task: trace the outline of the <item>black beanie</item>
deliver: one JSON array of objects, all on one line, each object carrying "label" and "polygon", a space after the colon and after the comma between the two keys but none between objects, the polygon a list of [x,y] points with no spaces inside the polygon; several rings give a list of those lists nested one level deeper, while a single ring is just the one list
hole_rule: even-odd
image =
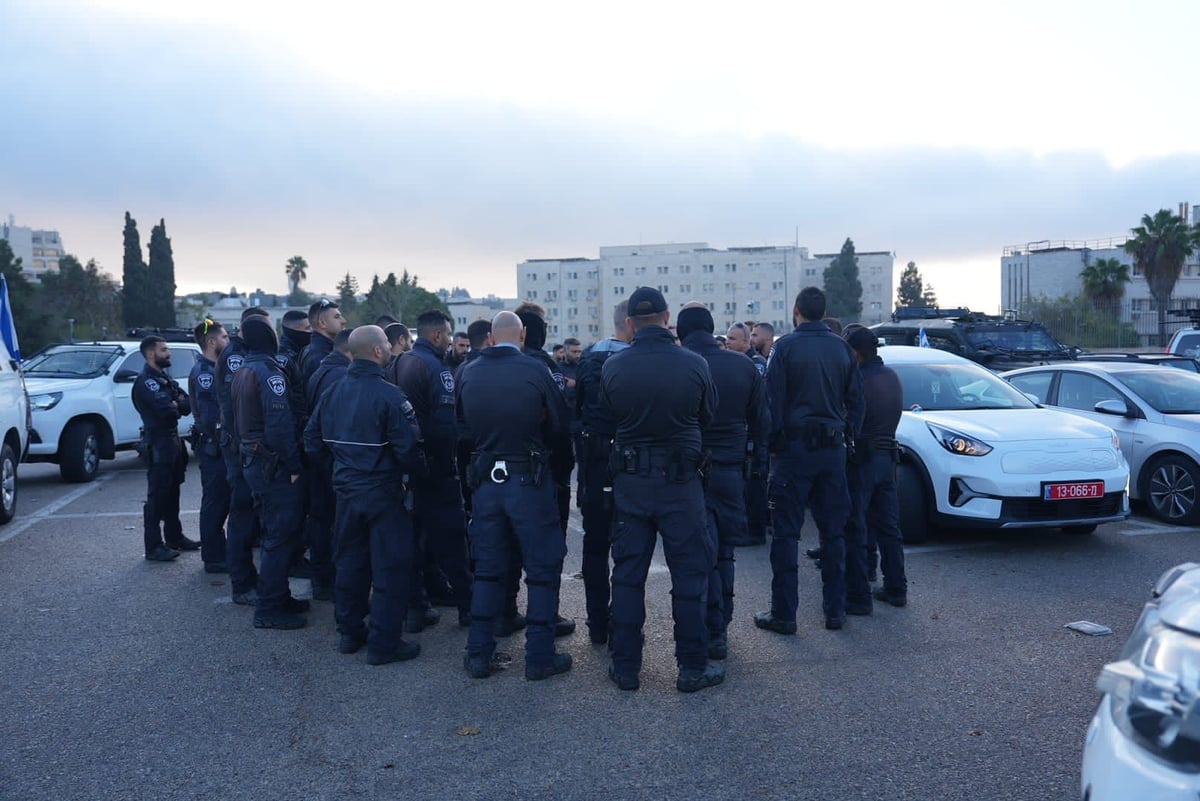
[{"label": "black beanie", "polygon": [[676,320],[676,333],[681,341],[694,331],[704,331],[712,335],[714,329],[714,320],[708,308],[690,307],[680,311]]},{"label": "black beanie", "polygon": [[518,315],[525,328],[525,347],[529,349],[540,350],[544,348],[547,336],[547,327],[545,321],[535,313],[529,312],[522,312]]},{"label": "black beanie", "polygon": [[243,322],[241,330],[241,336],[246,345],[248,350],[276,355],[278,351],[278,339],[273,325],[265,318],[258,316],[253,316]]}]

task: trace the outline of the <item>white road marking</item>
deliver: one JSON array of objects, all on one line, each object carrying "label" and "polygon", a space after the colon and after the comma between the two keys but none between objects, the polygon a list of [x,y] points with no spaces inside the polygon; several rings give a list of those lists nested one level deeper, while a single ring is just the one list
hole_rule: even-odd
[{"label": "white road marking", "polygon": [[113,478],[117,473],[108,472],[100,474],[93,482],[79,487],[47,505],[33,514],[13,522],[0,534],[0,543],[9,541],[23,533],[31,527],[52,517],[56,511],[72,503],[95,489],[101,484]]},{"label": "white road marking", "polygon": [[904,551],[905,555],[918,555],[926,553],[932,553],[949,551],[977,549],[995,545],[996,541],[987,540],[965,543],[950,543],[930,545],[910,545],[904,546]]},{"label": "white road marking", "polygon": [[1188,531],[1187,527],[1171,525],[1157,522],[1147,521],[1139,521],[1132,525],[1128,525],[1122,529],[1121,533],[1126,536],[1147,536]]},{"label": "white road marking", "polygon": [[[139,510],[137,511],[111,512],[68,513],[53,515],[54,519],[75,519],[90,518],[143,517],[143,512]],[[180,510],[179,515],[198,515],[200,510]]]}]

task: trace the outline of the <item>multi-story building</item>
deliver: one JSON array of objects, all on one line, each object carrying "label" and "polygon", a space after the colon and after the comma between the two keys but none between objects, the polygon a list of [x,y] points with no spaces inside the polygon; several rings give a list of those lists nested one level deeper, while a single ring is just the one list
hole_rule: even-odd
[{"label": "multi-story building", "polygon": [[57,270],[60,258],[65,254],[58,231],[34,229],[16,225],[14,217],[10,214],[6,222],[0,222],[0,239],[6,239],[16,258],[21,258],[23,274],[28,278],[39,280],[42,274],[49,270]]},{"label": "multi-story building", "polygon": [[[498,311],[514,309],[519,301],[513,298],[502,298],[492,294],[482,298],[472,298],[467,291],[459,289],[451,292],[440,288],[436,294],[446,304],[450,314],[454,331],[465,331],[470,324],[478,320],[491,320]],[[412,325],[416,321],[405,321]]]},{"label": "multi-story building", "polygon": [[[518,295],[546,307],[550,338],[559,339],[574,336],[588,343],[612,334],[611,312],[616,303],[628,297],[637,286],[654,286],[662,292],[674,310],[691,301],[704,302],[712,312],[719,332],[738,320],[768,321],[779,331],[791,330],[791,309],[797,292],[806,285],[822,285],[824,270],[838,253],[810,255],[806,247],[788,246],[738,247],[723,250],[712,248],[705,242],[690,243],[600,247],[599,258],[530,259],[517,265]],[[857,254],[863,293],[862,322],[880,322],[891,313],[894,255],[889,252],[861,252]]]}]

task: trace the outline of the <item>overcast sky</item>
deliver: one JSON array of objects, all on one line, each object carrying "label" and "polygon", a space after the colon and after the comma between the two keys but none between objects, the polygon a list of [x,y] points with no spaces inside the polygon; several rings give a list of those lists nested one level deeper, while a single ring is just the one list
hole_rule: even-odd
[{"label": "overcast sky", "polygon": [[454,4],[320,3],[213,0],[188,4],[147,0],[6,0],[0,4],[0,109],[0,210],[25,225],[59,229],[68,250],[120,276],[123,212],[136,217],[145,243],[157,219],[166,218],[181,292],[213,288],[286,292],[284,262],[295,253],[308,258],[310,291],[330,291],[347,270],[366,288],[372,274],[408,268],[429,288],[463,285],[476,294],[516,294],[516,264],[527,257],[596,256],[600,245],[704,240],[716,247],[799,243],[816,252],[836,251],[849,235],[861,250],[894,250],[898,269],[914,259],[945,304],[994,309],[999,300],[999,258],[1003,246],[1028,241],[1119,237],[1146,212],[1200,200],[1199,3],[1009,2],[1004,4],[863,2],[783,11],[781,3],[696,4],[655,2]]}]

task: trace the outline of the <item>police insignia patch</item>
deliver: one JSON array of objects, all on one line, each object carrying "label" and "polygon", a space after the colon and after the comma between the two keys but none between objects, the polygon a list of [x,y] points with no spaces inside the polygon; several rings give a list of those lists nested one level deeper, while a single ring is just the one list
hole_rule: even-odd
[{"label": "police insignia patch", "polygon": [[145,383],[148,389],[152,392],[158,392],[160,388],[159,383],[154,379],[147,379]]},{"label": "police insignia patch", "polygon": [[453,392],[455,387],[453,375],[450,371],[445,371],[441,373],[441,380],[446,391]]},{"label": "police insignia patch", "polygon": [[552,376],[555,382],[559,389],[565,391],[565,381],[563,375],[560,373],[555,373],[551,372]]},{"label": "police insignia patch", "polygon": [[276,362],[282,367],[286,367],[290,358],[285,354],[276,354]]},{"label": "police insignia patch", "polygon": [[267,383],[272,392],[278,396],[283,396],[286,391],[286,384],[285,379],[281,376],[274,375],[268,378]]},{"label": "police insignia patch", "polygon": [[213,375],[210,373],[200,373],[197,377],[197,382],[200,387],[205,390],[210,389],[213,383]]},{"label": "police insignia patch", "polygon": [[242,356],[238,355],[231,355],[227,361],[229,372],[236,372],[243,366],[244,360]]}]

